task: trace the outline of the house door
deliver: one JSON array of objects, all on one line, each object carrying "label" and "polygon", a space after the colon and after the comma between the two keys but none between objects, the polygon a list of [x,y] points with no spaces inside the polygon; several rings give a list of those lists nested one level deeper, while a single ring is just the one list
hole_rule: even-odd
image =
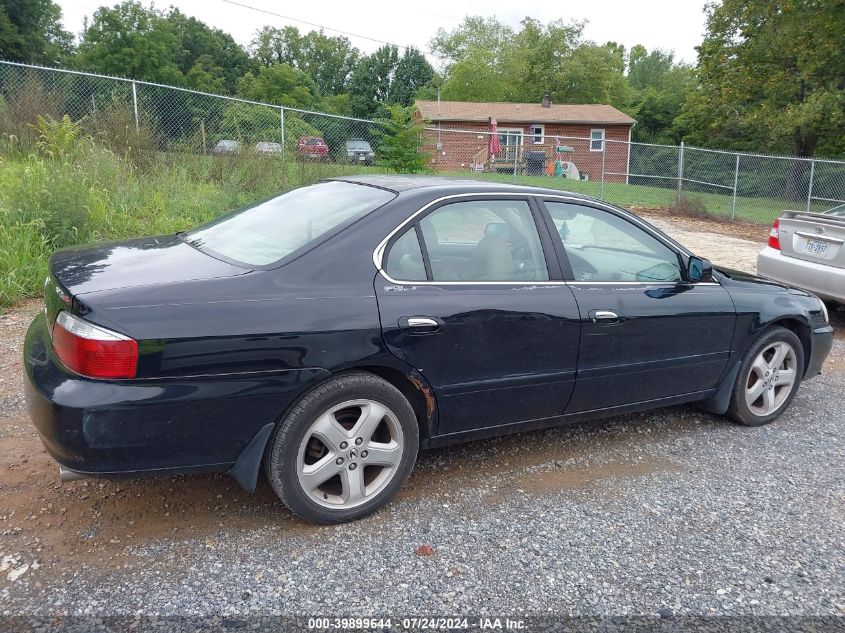
[{"label": "house door", "polygon": [[516,128],[499,128],[498,133],[501,149],[500,153],[496,156],[496,161],[512,163],[521,159],[523,130]]}]

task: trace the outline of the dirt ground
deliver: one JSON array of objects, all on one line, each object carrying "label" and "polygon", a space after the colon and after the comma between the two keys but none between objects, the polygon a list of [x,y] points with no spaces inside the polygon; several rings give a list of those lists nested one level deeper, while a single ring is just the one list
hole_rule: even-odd
[{"label": "dirt ground", "polygon": [[[205,539],[206,548],[216,548],[215,534],[224,527],[228,531],[268,524],[287,531],[319,535],[323,529],[302,524],[281,505],[263,481],[255,495],[246,494],[226,475],[117,482],[84,481],[59,484],[56,464],[48,457],[26,415],[22,391],[22,343],[27,326],[42,304],[37,298],[0,314],[0,499],[0,590],[22,575],[39,569],[37,585],[72,560],[119,568],[132,564],[131,544],[188,535]],[[731,265],[752,271],[757,253],[767,234],[760,226],[729,225],[693,218],[672,218],[660,210],[642,210],[644,216],[694,250],[718,263],[721,255],[730,255]],[[519,468],[512,471],[515,491],[586,487],[603,477],[632,476],[676,467],[659,461],[632,464],[622,461],[599,467],[549,472],[540,477],[525,477]],[[485,469],[507,470],[508,463],[491,462],[485,465],[468,459],[441,468],[444,454],[417,469],[400,496],[409,499],[425,496],[432,487],[447,488],[458,476],[473,479],[487,476]],[[537,446],[520,459],[523,468],[527,459],[540,463],[577,459],[589,446],[571,446],[562,454],[559,446]],[[845,371],[845,346],[839,343],[824,369],[836,372]],[[845,311],[832,314],[837,327],[837,341],[845,341]]]},{"label": "dirt ground", "polygon": [[698,217],[691,215],[679,215],[676,210],[660,207],[648,207],[634,206],[629,209],[650,220],[655,219],[667,222],[676,228],[686,232],[707,233],[712,233],[755,242],[766,243],[770,227],[756,223],[739,220],[731,222],[728,218],[717,216]]}]

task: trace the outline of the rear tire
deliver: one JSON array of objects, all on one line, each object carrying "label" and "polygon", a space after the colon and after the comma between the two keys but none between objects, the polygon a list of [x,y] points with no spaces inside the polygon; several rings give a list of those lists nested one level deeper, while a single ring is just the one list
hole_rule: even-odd
[{"label": "rear tire", "polygon": [[731,397],[728,414],[734,420],[748,426],[760,426],[770,423],[781,415],[789,405],[797,392],[803,377],[804,365],[804,351],[800,339],[791,331],[782,327],[774,327],[765,331],[751,346],[744,356]]},{"label": "rear tire", "polygon": [[332,524],[356,520],[372,513],[390,501],[405,482],[415,463],[419,442],[419,430],[413,409],[401,392],[384,380],[370,373],[354,372],[339,375],[318,386],[302,398],[279,424],[265,458],[265,470],[272,488],[287,507],[303,519],[322,524]]}]

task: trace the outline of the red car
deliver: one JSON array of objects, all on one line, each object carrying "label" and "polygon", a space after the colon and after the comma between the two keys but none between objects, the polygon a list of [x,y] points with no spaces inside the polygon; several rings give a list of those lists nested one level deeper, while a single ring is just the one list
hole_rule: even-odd
[{"label": "red car", "polygon": [[299,138],[298,147],[298,155],[303,158],[318,159],[324,160],[328,158],[329,153],[329,149],[325,141],[322,137],[314,136],[303,136]]}]

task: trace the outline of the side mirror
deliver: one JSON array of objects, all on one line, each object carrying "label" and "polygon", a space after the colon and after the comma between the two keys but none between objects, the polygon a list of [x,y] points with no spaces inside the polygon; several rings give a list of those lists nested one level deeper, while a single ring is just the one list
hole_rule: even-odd
[{"label": "side mirror", "polygon": [[712,265],[709,260],[695,256],[690,256],[688,264],[688,281],[692,283],[713,281],[713,274]]}]

